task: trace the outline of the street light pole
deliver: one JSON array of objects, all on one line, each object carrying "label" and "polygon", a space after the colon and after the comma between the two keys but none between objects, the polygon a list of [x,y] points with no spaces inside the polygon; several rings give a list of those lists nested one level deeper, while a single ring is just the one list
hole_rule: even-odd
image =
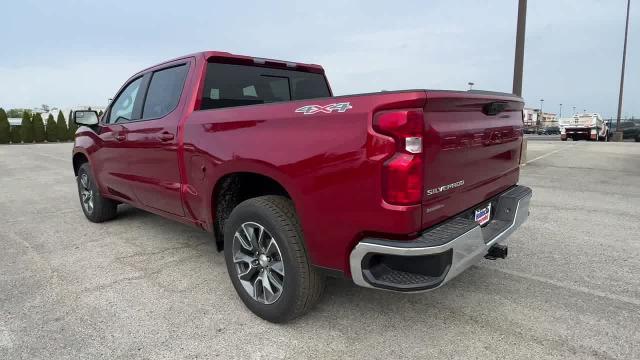
[{"label": "street light pole", "polygon": [[526,18],[527,0],[519,0],[518,11],[516,42],[515,54],[514,69],[513,86],[512,93],[518,96],[522,96],[522,82],[523,74],[524,52],[525,40]]},{"label": "street light pole", "polygon": [[559,105],[560,107],[559,114],[559,118],[562,118],[562,105],[564,104],[560,103]]},{"label": "street light pole", "polygon": [[571,115],[575,115],[576,113],[576,108],[577,107],[573,106],[573,114]]},{"label": "street light pole", "polygon": [[537,122],[536,133],[538,133],[540,124],[542,123],[543,117],[543,105],[544,99],[540,99],[540,112],[539,117]]},{"label": "street light pole", "polygon": [[623,52],[621,74],[618,107],[617,114],[616,131],[614,137],[614,141],[623,141],[623,133],[620,129],[621,115],[622,109],[623,95],[624,81],[626,58],[627,46],[628,30],[629,24],[630,0],[628,0],[627,5],[626,19]]}]

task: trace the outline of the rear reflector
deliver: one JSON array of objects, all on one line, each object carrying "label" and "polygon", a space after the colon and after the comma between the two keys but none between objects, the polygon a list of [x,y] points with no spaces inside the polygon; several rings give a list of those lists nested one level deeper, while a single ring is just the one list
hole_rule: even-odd
[{"label": "rear reflector", "polygon": [[401,153],[397,153],[389,160],[384,165],[384,169],[382,178],[383,182],[383,197],[387,203],[399,205],[410,205],[418,203],[422,201],[423,177],[423,172],[422,159],[421,155],[413,155]]}]

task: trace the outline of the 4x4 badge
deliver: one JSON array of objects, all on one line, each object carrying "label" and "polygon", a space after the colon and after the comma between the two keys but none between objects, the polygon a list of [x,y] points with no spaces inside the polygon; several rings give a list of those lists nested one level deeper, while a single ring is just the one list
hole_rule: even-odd
[{"label": "4x4 badge", "polygon": [[322,106],[323,105],[307,105],[299,108],[294,111],[297,112],[302,113],[305,115],[315,114],[320,112],[325,113],[330,113],[334,111],[341,112],[345,112],[353,107],[348,102],[342,103],[335,103]]}]

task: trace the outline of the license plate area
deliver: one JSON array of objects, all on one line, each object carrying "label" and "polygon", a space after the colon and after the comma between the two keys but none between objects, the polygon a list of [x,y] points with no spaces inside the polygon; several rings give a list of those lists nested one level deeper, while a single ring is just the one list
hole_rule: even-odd
[{"label": "license plate area", "polygon": [[481,226],[485,225],[490,221],[491,217],[491,203],[489,203],[484,206],[480,208],[477,208],[474,212],[474,221],[477,223]]}]

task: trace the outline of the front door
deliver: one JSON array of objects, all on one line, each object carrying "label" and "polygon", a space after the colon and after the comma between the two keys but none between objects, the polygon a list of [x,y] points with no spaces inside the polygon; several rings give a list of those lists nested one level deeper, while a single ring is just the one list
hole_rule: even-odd
[{"label": "front door", "polygon": [[93,165],[94,175],[99,182],[103,192],[130,202],[135,202],[135,196],[128,180],[129,170],[127,160],[130,156],[129,150],[126,141],[126,131],[125,124],[135,118],[135,105],[139,100],[143,77],[137,77],[124,86],[115,99],[108,112],[100,121],[98,134],[101,145],[97,147],[97,151],[91,156],[95,159]]}]

